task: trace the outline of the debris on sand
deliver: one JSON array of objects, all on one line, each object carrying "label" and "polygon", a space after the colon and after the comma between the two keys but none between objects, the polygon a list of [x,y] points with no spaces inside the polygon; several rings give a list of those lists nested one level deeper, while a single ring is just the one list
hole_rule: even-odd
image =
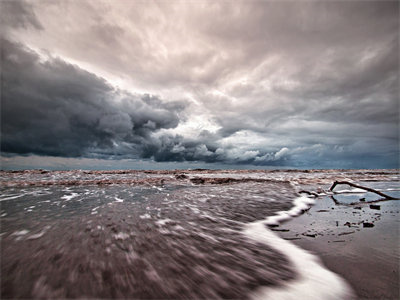
[{"label": "debris on sand", "polygon": [[303,233],[302,235],[309,237],[315,238],[317,235],[318,234],[309,234]]},{"label": "debris on sand", "polygon": [[343,232],[338,234],[338,236],[346,235],[355,233],[355,231],[351,231],[349,232]]},{"label": "debris on sand", "polygon": [[375,205],[371,204],[370,207],[370,209],[380,210],[380,205]]}]

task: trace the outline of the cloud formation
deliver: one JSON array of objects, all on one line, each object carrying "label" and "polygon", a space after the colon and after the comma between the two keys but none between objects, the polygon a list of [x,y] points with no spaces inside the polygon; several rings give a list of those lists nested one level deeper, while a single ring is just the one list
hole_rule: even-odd
[{"label": "cloud formation", "polygon": [[116,90],[103,79],[57,58],[50,58],[42,62],[38,54],[20,45],[4,39],[2,44],[3,52],[3,79],[1,120],[2,124],[2,151],[20,154],[36,154],[71,157],[82,156],[110,156],[129,155],[136,158],[141,153],[140,148],[151,139],[151,134],[161,129],[175,128],[179,122],[179,114],[184,108],[184,104],[178,101],[165,103],[156,97],[149,95],[134,95],[122,90]]},{"label": "cloud formation", "polygon": [[398,167],[399,161],[399,22],[397,1],[303,2],[261,2],[257,1],[217,2],[147,2],[143,4],[133,1],[54,1],[47,3],[28,1],[12,1],[2,9],[15,17],[3,20],[7,30],[3,63],[3,80],[5,84],[2,101],[2,153],[34,154],[82,157],[143,158],[159,161],[196,161],[264,165],[286,165],[308,167]]}]

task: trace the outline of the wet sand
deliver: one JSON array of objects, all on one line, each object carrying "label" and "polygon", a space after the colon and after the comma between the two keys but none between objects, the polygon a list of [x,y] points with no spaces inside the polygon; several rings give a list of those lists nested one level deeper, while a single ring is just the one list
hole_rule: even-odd
[{"label": "wet sand", "polygon": [[[295,244],[319,256],[326,267],[345,278],[353,288],[360,299],[399,299],[399,290],[400,286],[399,269],[400,256],[399,245],[399,237],[400,220],[399,216],[400,204],[399,200],[384,201],[377,203],[371,208],[369,203],[349,206],[335,204],[331,198],[327,196],[318,198],[315,205],[306,213],[273,229],[283,238],[289,240]],[[373,224],[373,227],[364,227],[364,223]]]}]

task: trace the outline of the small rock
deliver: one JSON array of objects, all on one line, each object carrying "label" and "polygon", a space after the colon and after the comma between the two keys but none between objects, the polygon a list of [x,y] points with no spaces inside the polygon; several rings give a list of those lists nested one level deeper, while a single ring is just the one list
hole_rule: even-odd
[{"label": "small rock", "polygon": [[380,205],[375,205],[371,204],[370,207],[370,209],[380,210]]},{"label": "small rock", "polygon": [[268,224],[266,225],[270,228],[275,227],[279,227],[279,224]]},{"label": "small rock", "polygon": [[179,174],[174,177],[179,180],[187,179],[189,177],[184,174]]},{"label": "small rock", "polygon": [[365,198],[360,198],[360,201],[365,202]]},{"label": "small rock", "polygon": [[357,207],[353,207],[353,209],[356,209],[361,210],[363,208],[358,206]]},{"label": "small rock", "polygon": [[363,227],[365,227],[369,228],[374,227],[374,224],[372,223],[367,222],[363,222]]}]

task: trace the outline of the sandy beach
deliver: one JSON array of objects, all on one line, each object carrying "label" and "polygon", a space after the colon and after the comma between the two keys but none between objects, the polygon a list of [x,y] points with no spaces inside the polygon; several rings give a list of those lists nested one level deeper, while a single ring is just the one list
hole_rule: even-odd
[{"label": "sandy beach", "polygon": [[[319,256],[324,264],[331,270],[340,275],[348,281],[354,289],[359,299],[399,299],[399,263],[400,259],[399,242],[399,236],[400,220],[399,215],[400,205],[399,201],[393,200],[376,203],[371,209],[370,204],[361,202],[357,205],[349,206],[335,204],[330,196],[318,198],[315,205],[307,212],[275,229],[281,237],[291,241],[295,244]],[[365,227],[364,223],[373,225],[373,227]]]}]

